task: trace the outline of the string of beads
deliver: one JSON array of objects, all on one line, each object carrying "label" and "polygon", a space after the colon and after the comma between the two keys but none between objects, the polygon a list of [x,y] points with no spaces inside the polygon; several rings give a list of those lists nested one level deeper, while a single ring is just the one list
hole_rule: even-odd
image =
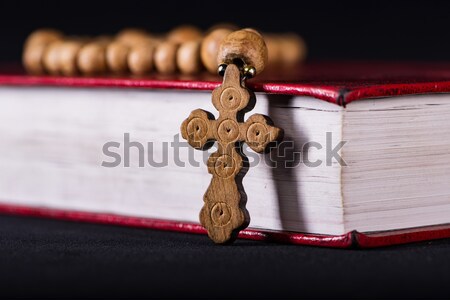
[{"label": "string of beads", "polygon": [[[234,33],[235,39],[249,39],[254,34],[260,34],[251,29],[237,31],[238,27],[228,24],[221,24],[213,27],[204,33],[194,26],[186,25],[180,26],[163,35],[152,34],[140,29],[124,29],[114,36],[83,37],[79,36],[66,36],[62,32],[52,29],[40,29],[30,34],[25,43],[23,53],[23,63],[25,68],[29,73],[71,76],[80,75],[125,74],[143,75],[155,72],[162,74],[172,74],[179,73],[189,75],[197,74],[205,69],[211,73],[216,74],[220,63],[225,59],[218,57],[219,51],[226,37]],[[301,37],[295,34],[262,34],[267,48],[267,68],[282,68],[291,67],[303,61],[306,55],[306,47]],[[227,49],[233,52],[232,45],[227,45]],[[262,69],[254,66],[259,74]],[[242,37],[242,32],[247,32]]]}]

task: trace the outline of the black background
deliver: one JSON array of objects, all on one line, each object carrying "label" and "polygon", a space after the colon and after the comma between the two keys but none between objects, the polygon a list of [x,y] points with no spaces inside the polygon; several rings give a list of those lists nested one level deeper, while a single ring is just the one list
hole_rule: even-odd
[{"label": "black background", "polygon": [[449,1],[322,1],[232,1],[225,0],[217,1],[137,1],[131,0],[109,1],[45,1],[5,1],[0,4],[0,61],[20,60],[21,46],[27,35],[33,30],[40,27],[55,27],[69,34],[113,34],[125,27],[142,27],[152,32],[164,32],[177,25],[185,23],[193,24],[205,29],[218,22],[232,22],[243,27],[253,27],[266,31],[294,31],[303,35],[309,47],[310,59],[315,60],[357,59],[362,60],[450,60],[450,8]]},{"label": "black background", "polygon": [[[131,297],[256,297],[396,297],[411,298],[450,297],[448,286],[450,282],[450,241],[446,240],[372,250],[342,250],[240,241],[233,246],[216,247],[204,236],[31,219],[2,216],[0,220],[0,296]],[[233,22],[242,27],[253,27],[266,31],[295,31],[303,35],[309,47],[309,60],[450,60],[450,6],[444,1],[354,1],[350,2],[296,1],[179,1],[138,1],[122,0],[105,2],[83,1],[9,1],[0,3],[0,61],[20,61],[22,42],[32,30],[41,27],[55,27],[69,34],[112,34],[125,27],[141,27],[154,32],[166,31],[179,24],[187,23],[197,25],[204,29],[218,22]]]},{"label": "black background", "polygon": [[450,240],[445,240],[369,250],[344,250],[257,242],[240,240],[230,246],[216,246],[205,236],[89,224],[81,224],[49,220],[0,216],[0,296],[38,297],[121,297],[206,298],[287,298],[381,298],[430,299],[438,297],[449,299],[450,265]]}]

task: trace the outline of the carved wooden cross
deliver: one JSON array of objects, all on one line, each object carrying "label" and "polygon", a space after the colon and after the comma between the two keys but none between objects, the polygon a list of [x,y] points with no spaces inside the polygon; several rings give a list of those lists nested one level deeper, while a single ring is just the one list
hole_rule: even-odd
[{"label": "carved wooden cross", "polygon": [[253,93],[241,85],[241,72],[235,64],[229,64],[226,68],[222,85],[214,90],[212,96],[212,103],[219,112],[219,117],[216,121],[213,115],[206,111],[199,109],[192,111],[190,115],[181,125],[181,131],[183,138],[187,140],[190,145],[197,149],[205,150],[212,146],[212,141],[217,140],[219,149],[208,158],[208,172],[212,174],[212,180],[204,196],[204,205],[200,213],[200,222],[207,229],[209,237],[216,243],[232,242],[237,236],[238,232],[249,225],[249,215],[245,207],[246,196],[241,183],[246,170],[247,158],[242,154],[241,143],[246,142],[255,152],[262,152],[267,148],[268,144],[281,138],[282,130],[271,125],[271,120],[266,116],[259,114],[252,115],[247,121],[243,122],[244,113],[252,109],[255,102],[255,97]]}]

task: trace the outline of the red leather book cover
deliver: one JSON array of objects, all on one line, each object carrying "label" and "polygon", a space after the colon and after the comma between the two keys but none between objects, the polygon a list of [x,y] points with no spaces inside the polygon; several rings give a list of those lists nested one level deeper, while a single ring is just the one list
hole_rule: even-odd
[{"label": "red leather book cover", "polygon": [[[439,93],[450,92],[450,63],[385,63],[381,62],[361,63],[339,62],[341,63],[316,63],[300,66],[293,71],[267,71],[260,76],[247,82],[248,87],[255,91],[276,94],[311,96],[316,98],[343,106],[353,101],[370,98],[385,97],[414,94]],[[115,76],[99,77],[73,77],[39,76],[26,75],[22,69],[16,66],[0,67],[0,85],[45,86],[100,87],[159,89],[202,90],[212,90],[220,84],[220,77],[208,74],[193,77],[179,76],[162,76],[154,75],[146,77]]]},{"label": "red leather book cover", "polygon": [[[260,78],[248,81],[248,85],[253,91],[278,94],[310,96],[343,106],[353,101],[370,98],[388,97],[412,94],[445,93],[450,91],[450,63],[377,63],[319,63],[302,66],[292,72],[268,72]],[[27,75],[19,68],[14,66],[0,68],[0,85],[9,86],[44,86],[133,88],[154,89],[211,90],[221,84],[218,76],[205,75],[194,77],[170,77],[154,76],[134,78],[128,77],[72,77],[38,76]],[[343,235],[334,236],[288,232],[274,232],[248,229],[240,232],[239,238],[256,240],[341,248],[359,247],[370,248],[436,239],[450,238],[450,224],[444,225],[366,234],[354,231]],[[206,234],[205,230],[198,224],[94,213],[28,207],[0,204],[0,213],[51,218],[66,220],[148,228],[202,234]]]},{"label": "red leather book cover", "polygon": [[[450,224],[446,225],[415,228],[385,232],[366,234],[354,231],[341,235],[325,235],[291,232],[278,232],[248,229],[244,230],[239,233],[239,238],[261,241],[297,244],[302,245],[341,248],[371,248],[387,246],[438,239],[450,238]],[[27,207],[4,204],[0,204],[0,214],[7,214],[25,216],[50,218],[62,220],[114,225],[170,231],[198,234],[206,234],[206,230],[200,224],[162,220],[123,216],[110,214],[60,210],[35,207]]]}]

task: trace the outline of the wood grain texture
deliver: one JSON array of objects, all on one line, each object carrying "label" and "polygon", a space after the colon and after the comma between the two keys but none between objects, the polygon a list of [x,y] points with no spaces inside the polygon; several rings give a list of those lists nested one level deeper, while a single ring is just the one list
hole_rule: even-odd
[{"label": "wood grain texture", "polygon": [[43,53],[42,62],[43,65],[46,72],[52,75],[58,75],[60,72],[60,56],[62,48],[63,42],[62,40],[56,40],[48,45]]},{"label": "wood grain texture", "polygon": [[68,76],[75,75],[79,73],[77,63],[77,59],[78,53],[83,46],[84,42],[80,40],[68,39],[70,40],[65,40],[62,44],[59,49],[60,52],[59,57],[59,68],[62,75]]},{"label": "wood grain texture", "polygon": [[179,45],[169,41],[167,41],[158,45],[155,50],[154,57],[154,63],[157,70],[159,72],[162,74],[174,74],[177,70],[177,65],[176,60],[177,52]]},{"label": "wood grain texture", "polygon": [[145,31],[141,29],[135,28],[127,28],[122,30],[117,34],[115,39],[116,41],[121,43],[130,47],[140,43],[145,42],[149,39],[150,39],[150,35]]},{"label": "wood grain texture", "polygon": [[114,41],[108,45],[106,49],[106,60],[108,69],[114,73],[124,73],[128,71],[128,63],[127,61],[129,52],[129,48],[126,44],[119,41]]},{"label": "wood grain texture", "polygon": [[22,60],[23,64],[27,71],[33,74],[41,74],[45,73],[45,69],[43,63],[43,57],[47,47],[51,43],[62,39],[64,35],[60,32],[52,29],[42,29],[34,32],[28,37],[25,43],[24,47]]},{"label": "wood grain texture", "polygon": [[191,75],[196,74],[200,72],[202,68],[200,57],[200,41],[189,41],[180,45],[177,52],[177,65],[179,70],[182,74]]},{"label": "wood grain texture", "polygon": [[200,53],[203,64],[208,71],[213,74],[217,73],[217,69],[219,64],[218,60],[218,54],[220,46],[225,37],[234,31],[228,28],[219,28],[214,30],[213,30],[208,34],[206,35],[201,44],[201,53]]},{"label": "wood grain texture", "polygon": [[237,237],[238,232],[248,226],[250,219],[248,212],[245,207],[246,195],[242,185],[242,179],[247,169],[247,160],[241,150],[241,142],[246,142],[255,152],[261,152],[265,150],[268,144],[281,138],[283,131],[278,128],[271,126],[272,123],[268,117],[258,114],[251,116],[247,121],[243,122],[244,110],[251,110],[254,105],[255,96],[252,92],[241,85],[241,73],[237,65],[231,64],[226,69],[222,85],[214,90],[212,96],[212,103],[220,114],[217,120],[209,113],[200,109],[194,110],[181,126],[182,135],[195,149],[206,149],[213,145],[209,142],[217,140],[219,149],[210,156],[207,163],[208,171],[213,177],[204,196],[204,205],[200,213],[200,222],[207,229],[209,237],[215,242],[221,244],[231,242]]},{"label": "wood grain texture", "polygon": [[280,50],[281,48],[280,54],[280,58],[281,62],[284,67],[291,67],[292,65],[296,65],[305,59],[307,55],[307,49],[306,44],[302,38],[296,34],[293,33],[289,34],[280,35],[279,40]]},{"label": "wood grain texture", "polygon": [[[196,27],[187,25],[176,27],[165,35],[154,35],[140,29],[128,28],[121,31],[115,36],[102,35],[95,37],[68,36],[55,30],[49,29],[43,29],[33,32],[26,41],[23,53],[23,65],[30,74],[45,74],[70,76],[79,75],[104,74],[108,73],[142,75],[149,73],[155,67],[156,71],[165,75],[179,72],[184,75],[191,75],[199,73],[204,67],[212,74],[216,74],[219,64],[236,64],[247,69],[245,77],[250,78],[261,72],[267,67],[283,67],[288,70],[303,60],[306,54],[305,42],[298,36],[294,34],[267,34],[263,36],[257,31],[251,28],[238,30],[232,24],[218,24],[210,29],[206,35]],[[153,52],[157,53],[153,59]]]},{"label": "wood grain texture", "polygon": [[100,74],[104,73],[107,69],[106,56],[106,43],[102,41],[96,41],[85,44],[79,51],[77,61],[78,69],[84,74]]},{"label": "wood grain texture", "polygon": [[202,38],[202,34],[201,30],[194,26],[190,25],[181,25],[171,30],[167,35],[167,40],[173,43],[178,44],[184,43],[190,41],[198,41]]},{"label": "wood grain texture", "polygon": [[234,32],[226,36],[220,47],[217,60],[221,63],[229,64],[234,63],[238,60],[240,60],[247,66],[254,67],[256,70],[256,74],[261,73],[267,65],[268,55],[267,47],[262,36],[256,31],[252,29],[242,29]]},{"label": "wood grain texture", "polygon": [[154,64],[153,58],[155,50],[155,45],[151,43],[141,43],[131,48],[128,55],[128,67],[132,74],[138,75],[142,75],[151,72],[153,68]]}]

